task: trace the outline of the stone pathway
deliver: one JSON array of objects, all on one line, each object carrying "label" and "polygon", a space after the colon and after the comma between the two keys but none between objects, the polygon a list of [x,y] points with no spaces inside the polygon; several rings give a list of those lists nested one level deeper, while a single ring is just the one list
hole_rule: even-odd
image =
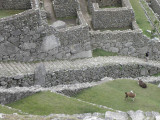
[{"label": "stone pathway", "polygon": [[[108,64],[119,64],[123,65],[128,64],[137,64],[148,65],[153,66],[160,67],[160,62],[156,61],[151,61],[151,60],[147,62],[146,63],[144,59],[141,59],[132,57],[112,56],[114,57],[110,56],[112,57],[104,57],[88,58],[84,59],[70,60],[48,61],[42,62],[45,66],[47,71],[55,71],[64,70],[77,69],[88,68],[86,67],[102,66]],[[15,62],[0,62],[0,77],[12,77],[24,75],[31,74],[33,74],[37,64],[41,62],[33,63]]]}]

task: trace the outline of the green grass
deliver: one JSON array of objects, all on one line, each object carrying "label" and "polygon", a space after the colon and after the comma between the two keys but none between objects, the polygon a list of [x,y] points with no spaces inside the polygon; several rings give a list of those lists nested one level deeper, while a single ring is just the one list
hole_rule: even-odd
[{"label": "green grass", "polygon": [[158,73],[156,74],[152,75],[156,77],[160,76],[160,73]]},{"label": "green grass", "polygon": [[17,14],[24,11],[25,10],[0,10],[0,18],[2,18],[16,14]]},{"label": "green grass", "polygon": [[[150,84],[148,84],[148,88],[146,89],[144,89],[138,86],[137,81],[131,80],[124,79],[120,80],[117,80],[105,83],[86,90],[81,91],[80,93],[73,97],[87,101],[101,105],[104,105],[117,110],[126,111],[132,110],[137,111],[135,110],[151,111],[155,111],[160,112],[160,97],[159,92],[160,94],[160,87],[159,89],[156,85]],[[125,92],[129,91],[132,90],[136,93],[136,97],[135,101],[132,101],[132,99],[125,100]]]},{"label": "green grass", "polygon": [[143,33],[149,37],[151,37],[151,34],[146,31],[148,30],[152,30],[152,27],[148,21],[146,15],[145,17],[145,13],[139,2],[139,0],[130,0],[130,2],[134,10],[135,14],[136,21],[139,27],[142,29]]},{"label": "green grass", "polygon": [[58,114],[73,114],[88,113],[92,113],[96,112],[105,113],[106,109],[99,108],[95,106],[93,106],[89,104],[78,101],[76,99],[70,98],[57,94],[49,92],[41,92],[23,99],[8,105],[14,108],[19,109],[30,114],[37,115],[48,115],[53,113]]},{"label": "green grass", "polygon": [[97,49],[93,50],[93,57],[104,56],[117,56],[118,54],[117,53],[109,52],[105,51],[101,49]]},{"label": "green grass", "polygon": [[17,113],[22,114],[17,110],[9,109],[8,107],[0,105],[0,113],[6,114],[10,114]]}]

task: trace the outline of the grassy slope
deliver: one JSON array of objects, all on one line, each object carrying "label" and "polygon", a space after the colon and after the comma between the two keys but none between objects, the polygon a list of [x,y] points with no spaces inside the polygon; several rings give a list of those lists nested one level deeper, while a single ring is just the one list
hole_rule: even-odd
[{"label": "grassy slope", "polygon": [[0,18],[1,18],[13,15],[24,11],[25,10],[0,10]]},{"label": "grassy slope", "polygon": [[88,113],[99,112],[103,113],[107,110],[106,109],[102,109],[85,103],[83,103],[72,98],[70,98],[53,93],[49,92],[41,92],[29,97],[25,98],[21,100],[8,105],[9,106],[22,110],[24,112],[25,112],[36,115],[48,115],[53,113],[58,114],[71,114]]},{"label": "grassy slope", "polygon": [[109,52],[105,51],[101,49],[97,49],[93,50],[93,57],[104,56],[117,56],[118,54],[117,53]]},{"label": "grassy slope", "polygon": [[19,110],[16,110],[10,109],[4,106],[1,106],[0,104],[0,113],[9,114],[17,113],[22,114],[17,111]]},{"label": "grassy slope", "polygon": [[[117,80],[110,82],[97,86],[94,87],[87,90],[85,90],[79,93],[76,97],[77,98],[94,103],[101,105],[104,105],[115,109],[124,111],[133,110],[138,110],[151,111],[153,111],[151,110],[160,112],[160,95],[159,97],[160,90],[157,86],[150,84],[148,84],[148,88],[146,89],[144,89],[138,86],[137,82],[132,80],[126,80],[122,79],[124,80]],[[126,101],[124,100],[125,96],[124,92],[132,90],[137,94],[135,101],[134,102],[130,99],[129,99]]]},{"label": "grassy slope", "polygon": [[143,33],[149,37],[152,35],[145,30],[151,30],[152,28],[145,15],[144,11],[139,2],[139,0],[130,0],[130,2],[134,10],[135,14],[136,21],[138,25],[143,31]]}]

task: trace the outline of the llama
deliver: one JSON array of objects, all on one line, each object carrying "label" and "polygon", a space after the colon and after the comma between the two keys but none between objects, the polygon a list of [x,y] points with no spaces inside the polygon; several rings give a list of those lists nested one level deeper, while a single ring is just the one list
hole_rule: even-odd
[{"label": "llama", "polygon": [[134,98],[136,97],[136,94],[132,91],[128,92],[125,92],[125,96],[126,94],[125,99],[125,100],[129,97],[131,97],[134,102]]},{"label": "llama", "polygon": [[139,86],[143,88],[147,88],[146,82],[145,84],[142,80],[139,80],[138,82]]}]

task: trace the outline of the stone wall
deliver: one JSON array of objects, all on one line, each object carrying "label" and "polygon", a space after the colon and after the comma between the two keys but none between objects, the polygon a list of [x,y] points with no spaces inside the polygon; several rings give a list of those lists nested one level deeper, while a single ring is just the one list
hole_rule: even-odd
[{"label": "stone wall", "polygon": [[134,19],[134,13],[132,7],[127,6],[129,7],[115,8],[104,8],[106,9],[99,8],[99,7],[98,3],[93,3],[92,6],[93,4],[92,19],[92,24],[94,29],[104,29],[108,28],[106,29],[115,28],[123,28],[131,26],[132,22]]},{"label": "stone wall", "polygon": [[[79,83],[90,82],[100,81],[103,78],[107,76],[107,77],[118,78],[131,77],[133,78],[143,76],[147,76],[155,74],[160,72],[160,68],[156,66],[144,64],[137,64],[131,63],[133,64],[111,64],[99,65],[91,67],[88,67],[76,69],[68,69],[53,71],[47,71],[46,76],[45,84],[41,86],[49,87],[59,85],[63,85]],[[29,74],[27,75],[11,77],[5,77],[5,76],[0,78],[0,86],[7,87],[17,87],[15,86],[26,87],[32,86],[36,83],[35,82],[34,74]]]},{"label": "stone wall", "polygon": [[31,4],[30,0],[0,0],[0,10],[20,10],[23,9],[21,10],[31,9]]},{"label": "stone wall", "polygon": [[[150,5],[154,12],[158,14],[160,16],[160,0],[151,0],[151,4]],[[160,17],[159,17],[159,18],[160,18]]]},{"label": "stone wall", "polygon": [[[19,14],[9,17],[0,19],[0,60],[4,60],[29,61],[45,60],[64,59],[92,56],[91,52],[91,48],[89,38],[89,29],[85,21],[81,12],[79,10],[77,13],[78,18],[80,25],[75,26],[62,29],[56,31],[52,26],[48,26],[46,22],[46,16],[45,11],[42,11],[38,9],[31,9]],[[87,50],[88,54],[83,53]]]},{"label": "stone wall", "polygon": [[[98,3],[100,7],[122,7],[122,1],[120,0],[96,0],[96,3]],[[89,1],[93,1],[95,0],[91,0]]]},{"label": "stone wall", "polygon": [[91,14],[93,10],[93,3],[98,3],[98,4],[100,8],[103,7],[101,8],[106,7],[126,7],[131,8],[131,5],[129,1],[127,0],[88,0],[88,9]]},{"label": "stone wall", "polygon": [[32,91],[28,91],[30,90],[26,91],[13,92],[9,91],[11,92],[2,92],[1,90],[0,95],[0,104],[8,104],[16,101],[21,99],[32,95],[38,92]]},{"label": "stone wall", "polygon": [[79,7],[78,4],[77,0],[54,0],[53,3],[54,10],[56,17],[60,18],[58,17],[64,17],[77,16],[77,13],[76,13]]},{"label": "stone wall", "polygon": [[144,58],[145,58],[145,54],[148,50],[149,52],[149,58],[153,60],[160,60],[160,42],[155,40],[152,40],[147,37],[144,35],[143,35],[142,31],[138,30],[136,26],[133,26],[136,30],[115,31],[106,31],[102,32],[98,31],[90,31],[90,34],[92,49],[100,48],[105,50],[118,53],[122,55],[127,55],[135,57]]}]

